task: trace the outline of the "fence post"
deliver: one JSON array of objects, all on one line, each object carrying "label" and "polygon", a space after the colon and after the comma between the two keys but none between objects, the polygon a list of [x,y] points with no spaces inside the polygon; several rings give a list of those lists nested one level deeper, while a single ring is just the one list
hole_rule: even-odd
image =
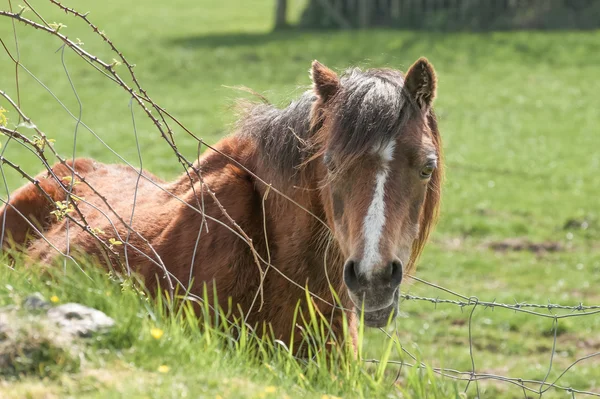
[{"label": "fence post", "polygon": [[275,29],[279,29],[286,28],[287,26],[287,17],[286,19],[287,11],[287,0],[276,0],[275,21]]}]

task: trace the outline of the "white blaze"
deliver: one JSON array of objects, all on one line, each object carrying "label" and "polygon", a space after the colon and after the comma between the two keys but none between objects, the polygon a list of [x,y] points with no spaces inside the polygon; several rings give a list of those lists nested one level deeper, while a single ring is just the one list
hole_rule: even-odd
[{"label": "white blaze", "polygon": [[364,243],[363,258],[359,266],[367,276],[370,276],[375,266],[381,262],[381,255],[379,249],[381,239],[386,220],[385,213],[385,186],[389,172],[389,163],[393,158],[395,143],[393,140],[379,152],[382,160],[381,169],[377,172],[373,197],[364,220],[363,227]]}]

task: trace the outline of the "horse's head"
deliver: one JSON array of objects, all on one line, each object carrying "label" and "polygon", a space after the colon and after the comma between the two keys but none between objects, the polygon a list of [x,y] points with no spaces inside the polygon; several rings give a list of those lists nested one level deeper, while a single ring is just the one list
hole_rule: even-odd
[{"label": "horse's head", "polygon": [[340,77],[315,60],[311,72],[317,99],[313,106],[312,115],[313,126],[317,129],[318,157],[323,161],[319,167],[325,179],[321,195],[328,221],[344,258],[343,277],[351,298],[358,309],[364,308],[364,318],[367,325],[377,327],[385,324],[391,313],[396,313],[399,295],[399,286],[404,275],[412,270],[436,218],[439,204],[442,160],[440,139],[435,117],[431,108],[436,89],[436,76],[431,64],[425,59],[419,59],[404,76],[398,71],[387,69],[361,70],[353,69]]}]

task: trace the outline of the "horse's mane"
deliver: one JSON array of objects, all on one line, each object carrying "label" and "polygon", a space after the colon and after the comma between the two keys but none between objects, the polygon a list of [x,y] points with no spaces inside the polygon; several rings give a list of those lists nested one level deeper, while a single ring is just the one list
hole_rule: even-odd
[{"label": "horse's mane", "polygon": [[250,138],[258,148],[258,155],[263,166],[263,172],[270,174],[264,177],[280,189],[287,185],[289,181],[298,177],[298,170],[305,162],[309,153],[308,144],[311,140],[312,132],[310,124],[311,107],[317,97],[310,91],[306,91],[300,98],[291,102],[287,107],[282,109],[270,104],[241,103],[242,117],[238,123],[239,134]]},{"label": "horse's mane", "polygon": [[311,91],[307,91],[298,99],[281,109],[269,104],[243,104],[243,114],[239,124],[239,133],[253,139],[258,148],[258,152],[264,165],[274,172],[269,178],[274,182],[288,183],[292,179],[297,180],[301,174],[297,172],[307,165],[309,161],[320,155],[327,150],[339,166],[349,163],[375,146],[385,144],[398,135],[411,113],[412,105],[403,92],[404,79],[401,72],[390,69],[371,69],[363,71],[358,68],[351,68],[340,77],[341,89],[332,99],[328,107],[331,126],[327,129],[322,129],[322,115],[314,115],[314,106],[318,104],[319,98]]},{"label": "horse's mane", "polygon": [[422,252],[430,234],[438,220],[442,194],[441,190],[444,174],[444,161],[441,137],[438,127],[437,119],[433,109],[429,109],[427,117],[427,121],[432,134],[433,143],[436,149],[438,158],[438,164],[428,184],[425,200],[420,218],[420,224],[418,237],[413,244],[410,262],[405,269],[405,273],[410,274],[416,267],[416,263]]}]

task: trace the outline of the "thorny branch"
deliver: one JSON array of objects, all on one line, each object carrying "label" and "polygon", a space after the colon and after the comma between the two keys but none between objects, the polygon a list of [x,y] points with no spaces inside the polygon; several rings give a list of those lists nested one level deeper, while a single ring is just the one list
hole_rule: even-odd
[{"label": "thorny branch", "polygon": [[[517,302],[513,304],[481,300],[475,297],[462,295],[444,287],[410,276],[414,280],[452,296],[452,298],[426,297],[405,293],[400,296],[405,301],[417,301],[439,305],[457,306],[462,309],[470,307],[469,324],[469,344],[472,369],[468,371],[431,367],[434,372],[444,377],[466,382],[465,391],[474,382],[494,380],[521,387],[527,398],[527,392],[541,396],[551,388],[568,393],[600,397],[600,393],[576,389],[558,384],[559,380],[577,364],[599,356],[599,351],[579,358],[564,369],[553,382],[548,381],[556,348],[556,332],[560,318],[588,316],[600,313],[600,305],[567,305],[551,303],[541,304]],[[11,2],[9,11],[0,10],[0,17],[5,17],[58,38],[68,48],[127,92],[133,102],[137,104],[151,121],[172,150],[193,184],[196,177],[200,183],[200,195],[209,194],[231,226],[204,213],[204,198],[198,199],[197,208],[171,193],[167,193],[202,215],[202,227],[207,228],[206,219],[220,224],[244,240],[250,248],[263,281],[267,271],[271,269],[301,289],[306,288],[292,280],[271,263],[270,253],[264,258],[256,251],[250,238],[229,214],[217,198],[213,190],[204,183],[200,169],[181,154],[176,144],[174,135],[169,123],[173,123],[210,150],[216,152],[249,173],[268,189],[265,194],[272,192],[288,200],[319,221],[328,232],[329,228],[325,222],[232,158],[206,143],[187,128],[169,112],[154,102],[140,83],[134,72],[134,67],[103,31],[89,19],[88,13],[81,13],[55,0],[48,0],[67,14],[81,20],[106,43],[126,68],[135,87],[130,87],[116,71],[116,64],[104,61],[83,49],[81,44],[74,42],[60,32],[60,27],[50,26],[28,1],[23,1],[43,23],[39,23],[22,16],[23,12],[13,12]],[[554,339],[548,372],[543,381],[502,376],[488,373],[476,372],[473,347],[474,335],[472,317],[476,309],[500,309],[553,319]],[[95,205],[83,199],[69,201],[78,216],[65,215],[74,225],[94,236],[110,255],[118,256],[107,241],[98,236],[87,222],[78,207],[78,202],[85,203],[102,213],[111,224],[118,238],[130,249],[141,254],[163,270],[172,294],[176,285],[187,292],[185,284],[179,281],[167,270],[159,256],[146,239],[132,227],[133,212],[128,222],[115,211],[106,198],[100,193],[59,154],[45,134],[23,111],[21,107],[18,70],[22,68],[47,90],[50,90],[24,66],[18,56],[18,44],[15,31],[16,56],[11,53],[4,42],[0,43],[15,66],[15,78],[17,90],[17,102],[13,101],[5,91],[0,90],[0,96],[6,100],[28,127],[37,133],[35,140],[18,131],[20,125],[13,129],[0,124],[0,133],[31,151],[40,161],[51,177],[59,183],[59,187],[71,198],[73,185],[63,183],[60,177],[55,175],[47,158],[46,152],[67,168],[78,181],[87,186],[107,208],[111,216]],[[4,148],[0,158],[0,169],[6,165],[37,187],[50,202],[52,198],[39,186],[39,181],[5,156]],[[387,363],[423,369],[428,367],[401,345],[402,353],[410,357],[415,363],[392,360]],[[136,234],[152,252],[152,256],[129,243],[129,234]],[[99,141],[112,151],[108,146],[50,92],[63,108],[74,118],[97,137]],[[127,229],[127,239],[122,239],[110,217],[114,218]],[[136,172],[144,179],[166,191],[146,176],[141,168]],[[312,293],[314,298],[333,306],[339,307]],[[382,329],[387,338],[397,340],[397,333],[393,336]],[[379,363],[378,359],[364,359],[364,363]],[[262,283],[254,298],[262,297]],[[200,297],[188,294],[190,300],[201,301]],[[54,247],[62,256],[70,257]],[[133,166],[118,156],[132,168]]]}]

